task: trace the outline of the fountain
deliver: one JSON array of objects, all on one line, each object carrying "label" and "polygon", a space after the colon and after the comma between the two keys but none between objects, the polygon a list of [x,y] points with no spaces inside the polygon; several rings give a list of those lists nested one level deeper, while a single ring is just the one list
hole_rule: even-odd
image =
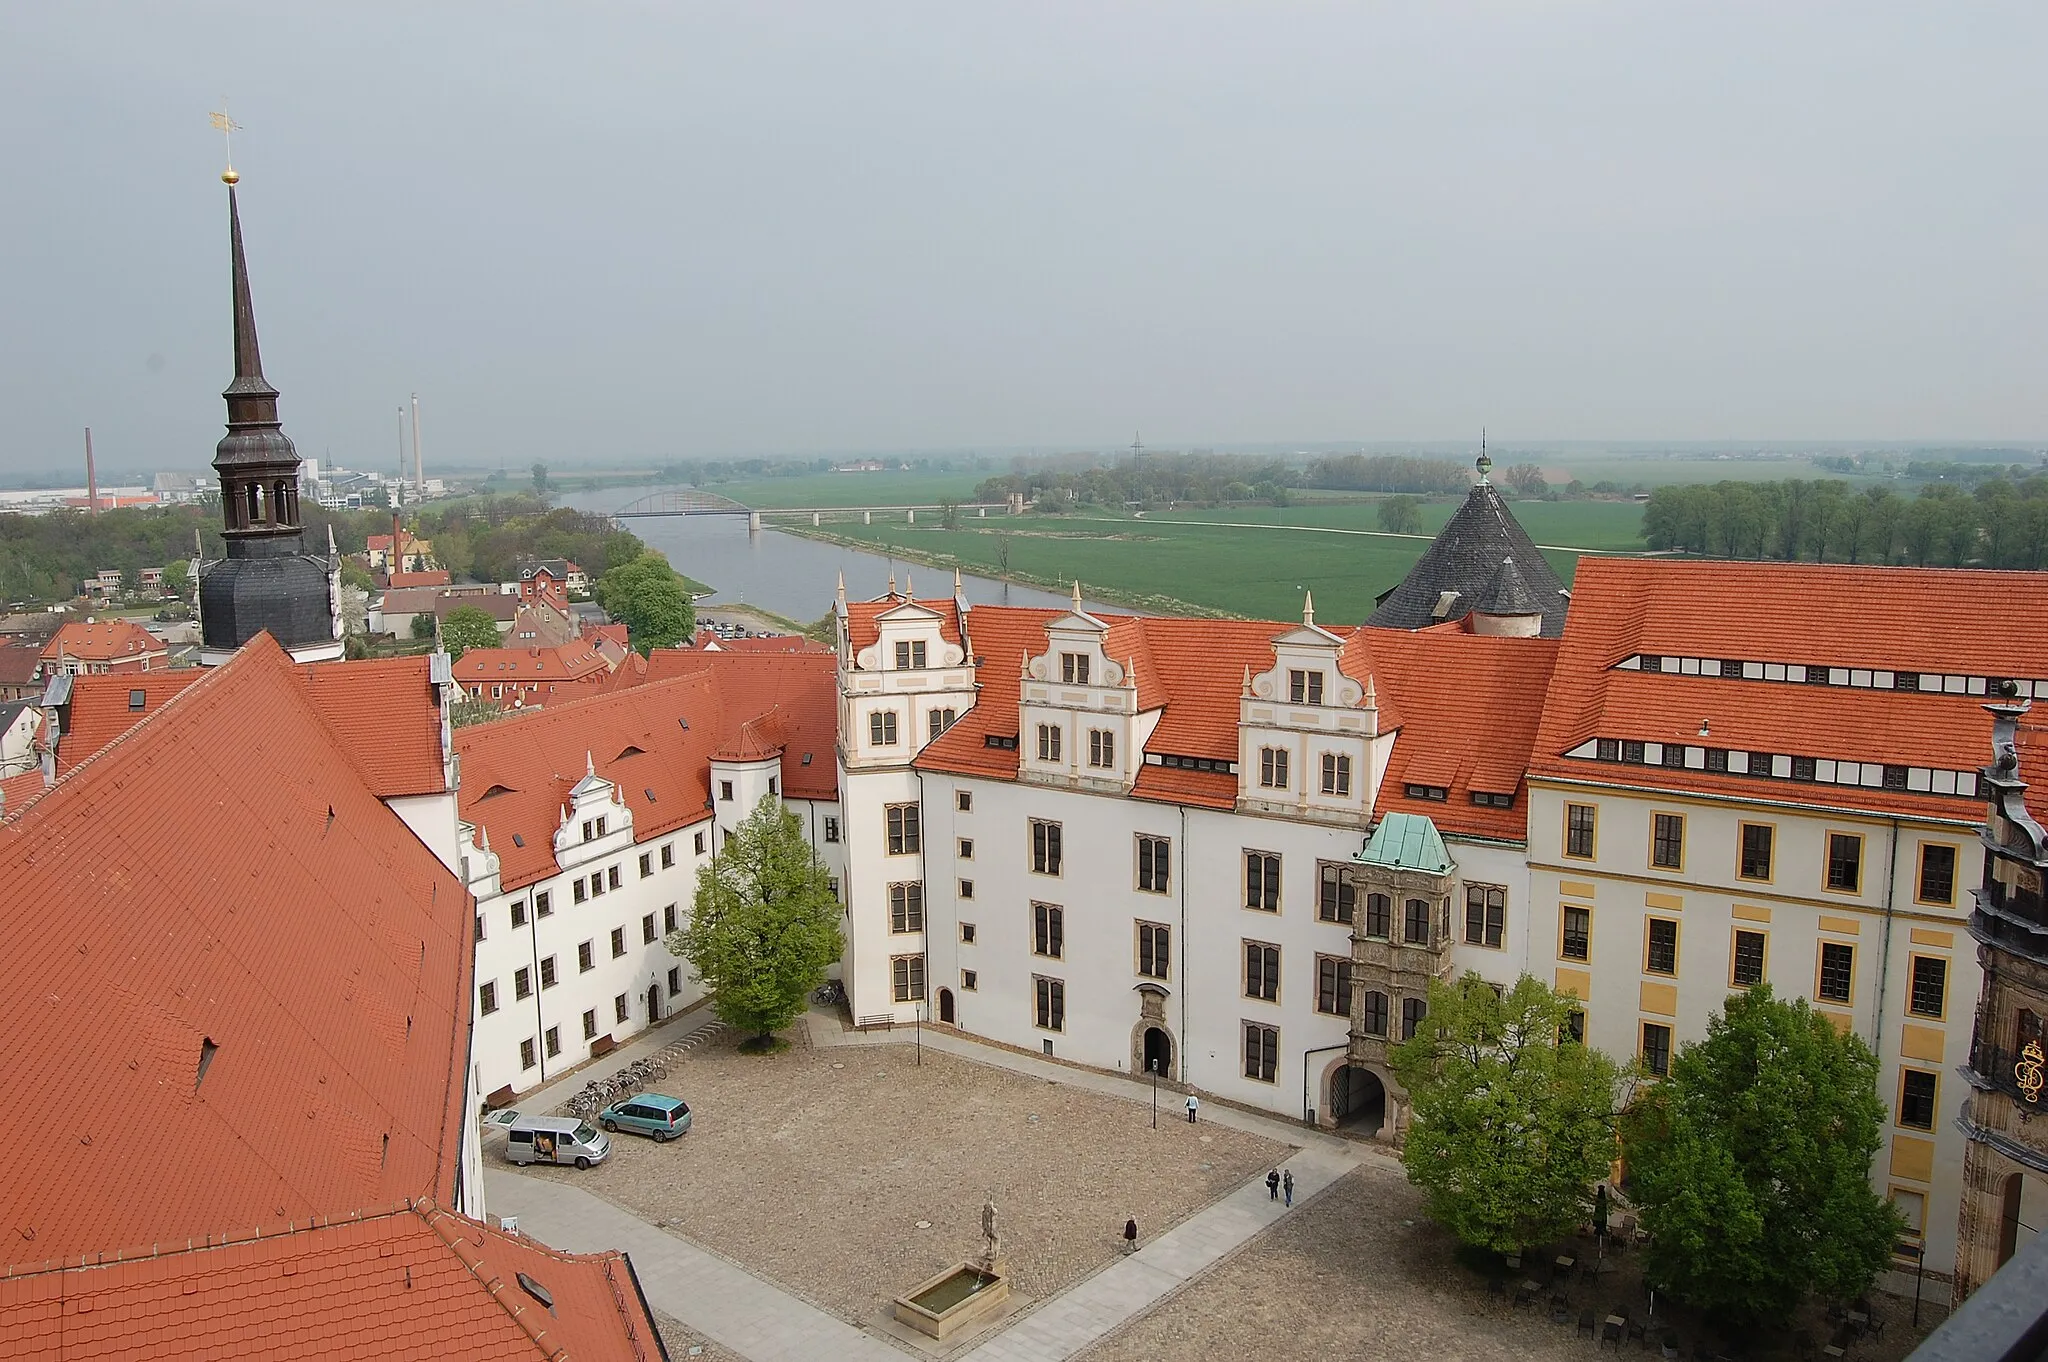
[{"label": "fountain", "polygon": [[977,1260],[958,1263],[913,1288],[892,1302],[895,1318],[933,1339],[943,1340],[963,1330],[987,1323],[1003,1313],[1011,1291],[1007,1267],[998,1255],[998,1238],[995,1227],[996,1208],[991,1198],[982,1207],[983,1252]]}]

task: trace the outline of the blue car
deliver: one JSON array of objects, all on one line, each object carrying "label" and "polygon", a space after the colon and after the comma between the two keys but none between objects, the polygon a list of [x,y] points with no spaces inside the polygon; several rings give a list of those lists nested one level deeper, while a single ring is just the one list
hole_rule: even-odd
[{"label": "blue car", "polygon": [[688,1131],[691,1124],[691,1113],[686,1103],[676,1098],[650,1093],[641,1093],[610,1105],[599,1113],[599,1122],[607,1133],[625,1130],[648,1135],[658,1142],[664,1142]]}]

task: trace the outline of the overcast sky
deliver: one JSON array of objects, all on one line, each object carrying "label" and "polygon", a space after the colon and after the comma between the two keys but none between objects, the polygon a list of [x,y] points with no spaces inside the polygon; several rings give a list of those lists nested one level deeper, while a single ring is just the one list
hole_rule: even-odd
[{"label": "overcast sky", "polygon": [[2038,439],[2048,435],[2048,130],[2040,81],[2048,6],[1942,4],[882,4],[88,4],[0,5],[0,476],[73,461],[87,423],[110,465],[197,467],[212,455],[231,369],[222,149],[205,116],[228,94],[265,364],[301,453],[378,466],[396,462],[398,405],[420,392],[428,465],[897,449],[1154,446],[1284,441],[1522,439]]}]

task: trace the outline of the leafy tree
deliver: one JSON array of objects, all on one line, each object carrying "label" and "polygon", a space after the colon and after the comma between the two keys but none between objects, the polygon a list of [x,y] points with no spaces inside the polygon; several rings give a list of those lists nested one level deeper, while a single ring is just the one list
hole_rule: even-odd
[{"label": "leafy tree", "polygon": [[1877,1061],[1858,1035],[1841,1031],[1803,999],[1785,1003],[1763,984],[1728,999],[1723,1012],[1710,1019],[1704,1040],[1681,1047],[1668,1076],[1634,1104],[1623,1124],[1632,1191],[1653,1238],[1645,1265],[1650,1280],[1702,1309],[1773,1321],[1786,1318],[1810,1291],[1838,1301],[1859,1297],[1886,1265],[1902,1223],[1897,1211],[1874,1192],[1868,1179],[1887,1110],[1876,1089]]},{"label": "leafy tree", "polygon": [[435,635],[436,621],[431,612],[422,611],[415,614],[412,618],[410,628],[411,637],[416,640],[430,639]]},{"label": "leafy tree", "polygon": [[188,562],[182,558],[175,558],[164,565],[162,572],[162,586],[164,594],[184,597],[190,584],[190,572]]},{"label": "leafy tree", "polygon": [[440,622],[440,634],[443,645],[453,658],[459,659],[467,650],[499,647],[500,637],[494,618],[487,612],[475,606],[461,606],[450,611]]},{"label": "leafy tree", "polygon": [[1539,465],[1528,462],[1518,462],[1507,469],[1504,475],[1505,483],[1521,496],[1533,498],[1544,496],[1548,490],[1548,484]]},{"label": "leafy tree", "polygon": [[1511,1253],[1559,1237],[1585,1221],[1595,1203],[1594,1187],[1607,1177],[1616,1153],[1617,1068],[1612,1059],[1562,1034],[1578,1002],[1525,973],[1505,995],[1475,973],[1449,984],[1431,981],[1425,1025],[1391,1053],[1392,1068],[1413,1102],[1413,1114],[1402,1156],[1410,1180],[1425,1189],[1430,1214],[1467,1244]]},{"label": "leafy tree", "polygon": [[673,647],[692,635],[694,627],[694,607],[689,593],[664,556],[650,551],[608,570],[596,582],[596,598],[613,619],[627,623],[631,644],[644,654],[657,647]]},{"label": "leafy tree", "polygon": [[537,495],[545,496],[549,489],[548,469],[545,463],[536,461],[531,467],[532,479],[534,490]]},{"label": "leafy tree", "polygon": [[492,721],[506,716],[507,712],[503,706],[488,699],[466,696],[452,702],[450,706],[450,717],[451,727],[459,728]]},{"label": "leafy tree", "polygon": [[[342,584],[368,592],[376,590],[375,581],[369,570],[352,557],[343,557],[340,566],[340,575]],[[166,582],[168,586],[169,573],[167,568],[166,573]]]},{"label": "leafy tree", "polygon": [[1388,497],[1380,501],[1377,511],[1378,526],[1382,532],[1393,534],[1415,534],[1421,531],[1420,498],[1405,495]]},{"label": "leafy tree", "polygon": [[841,910],[825,868],[804,838],[800,820],[773,796],[765,796],[701,870],[689,924],[665,938],[669,951],[686,959],[711,993],[716,1014],[727,1023],[752,1033],[749,1048],[764,1050],[773,1046],[773,1032],[793,1021],[842,951]]}]

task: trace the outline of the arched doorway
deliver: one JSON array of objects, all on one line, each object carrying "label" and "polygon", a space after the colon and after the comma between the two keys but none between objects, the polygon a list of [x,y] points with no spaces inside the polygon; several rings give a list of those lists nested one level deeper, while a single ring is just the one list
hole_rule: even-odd
[{"label": "arched doorway", "polygon": [[1170,1035],[1161,1027],[1154,1026],[1146,1028],[1142,1042],[1143,1073],[1156,1073],[1163,1077],[1171,1077],[1173,1070],[1173,1043]]},{"label": "arched doorway", "polygon": [[1386,1120],[1386,1090],[1379,1076],[1367,1068],[1346,1064],[1331,1076],[1328,1112],[1337,1126],[1361,1135],[1376,1135]]},{"label": "arched doorway", "polygon": [[940,1022],[951,1025],[955,1023],[955,1004],[953,992],[950,988],[939,988],[938,993],[938,1018]]},{"label": "arched doorway", "polygon": [[658,982],[650,985],[647,996],[648,1010],[648,1024],[652,1025],[661,1019],[661,987]]}]

